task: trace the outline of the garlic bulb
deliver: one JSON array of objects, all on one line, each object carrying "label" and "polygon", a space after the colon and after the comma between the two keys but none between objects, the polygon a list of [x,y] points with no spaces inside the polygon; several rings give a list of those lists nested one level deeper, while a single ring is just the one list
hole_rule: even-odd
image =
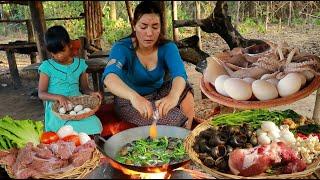
[{"label": "garlic bulb", "polygon": [[266,145],[271,143],[271,139],[265,134],[260,134],[262,135],[258,136],[258,143],[261,145]]},{"label": "garlic bulb", "polygon": [[278,132],[280,131],[278,127],[276,126],[274,122],[270,121],[262,121],[261,128],[262,130],[267,132],[274,131]]}]

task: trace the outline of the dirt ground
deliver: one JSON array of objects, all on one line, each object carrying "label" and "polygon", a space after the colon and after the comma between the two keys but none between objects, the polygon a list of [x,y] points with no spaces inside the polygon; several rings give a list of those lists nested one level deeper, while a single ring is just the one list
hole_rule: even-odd
[{"label": "dirt ground", "polygon": [[[36,90],[38,81],[37,77],[37,73],[23,72],[22,68],[30,64],[30,59],[28,55],[24,55],[16,54],[17,63],[21,79],[22,79],[23,87],[17,90],[13,88],[5,53],[1,50],[0,55],[0,117],[7,115],[11,116],[16,119],[25,119],[44,120],[44,111],[42,102],[36,97],[31,94]],[[311,27],[307,26],[295,28],[280,28],[277,26],[269,28],[267,33],[264,34],[256,32],[244,35],[245,38],[262,39],[266,39],[275,42],[282,40],[287,42],[291,47],[297,47],[302,51],[309,52],[314,54],[320,56],[320,27]],[[221,37],[216,34],[209,34],[202,32],[202,44],[203,50],[211,55],[225,49],[229,49],[227,45]],[[315,91],[310,96],[289,105],[270,108],[273,109],[286,109],[290,108],[303,115],[308,117],[312,117],[315,100]],[[197,103],[201,98],[201,92],[199,88],[199,81],[202,75],[199,72],[195,71],[195,65],[185,63],[185,65],[189,79],[192,84],[195,91],[195,99]],[[0,43],[6,43],[13,39],[2,37]]]}]

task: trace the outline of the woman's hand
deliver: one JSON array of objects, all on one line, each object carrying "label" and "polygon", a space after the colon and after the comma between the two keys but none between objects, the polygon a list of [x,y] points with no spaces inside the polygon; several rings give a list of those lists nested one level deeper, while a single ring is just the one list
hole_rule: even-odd
[{"label": "woman's hand", "polygon": [[144,97],[139,95],[140,94],[135,94],[137,95],[133,95],[130,99],[130,101],[133,107],[138,110],[142,117],[148,119],[150,119],[152,117],[153,111],[152,105],[150,101],[149,101],[145,98]]},{"label": "woman's hand", "polygon": [[97,97],[101,100],[103,99],[102,93],[100,92],[90,92],[90,94],[89,95]]},{"label": "woman's hand", "polygon": [[61,106],[62,106],[67,109],[68,108],[68,104],[71,104],[71,101],[66,97],[62,95],[59,95],[57,99],[60,105]]},{"label": "woman's hand", "polygon": [[168,94],[170,95],[168,95],[161,99],[156,101],[155,104],[159,111],[160,118],[161,117],[166,116],[169,111],[176,106],[177,106],[177,105],[179,101],[179,97],[172,95]]}]

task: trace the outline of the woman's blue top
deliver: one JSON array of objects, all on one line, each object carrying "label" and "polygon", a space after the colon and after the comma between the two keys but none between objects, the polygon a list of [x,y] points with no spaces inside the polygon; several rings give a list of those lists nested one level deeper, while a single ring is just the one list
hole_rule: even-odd
[{"label": "woman's blue top", "polygon": [[141,95],[145,95],[150,94],[155,91],[163,85],[165,72],[167,69],[172,80],[178,76],[182,77],[187,81],[187,75],[184,66],[183,61],[180,56],[178,48],[174,42],[168,42],[158,47],[158,61],[156,67],[150,71],[143,66],[139,60],[132,43],[131,36],[120,40],[113,45],[110,52],[109,56],[109,60],[115,62],[115,63],[106,66],[102,77],[102,81],[109,73],[113,73],[117,75],[131,88]]}]

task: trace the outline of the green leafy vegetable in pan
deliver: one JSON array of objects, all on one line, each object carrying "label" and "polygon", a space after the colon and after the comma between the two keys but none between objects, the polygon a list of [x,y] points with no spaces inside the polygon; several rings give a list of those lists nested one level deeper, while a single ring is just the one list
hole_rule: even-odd
[{"label": "green leafy vegetable in pan", "polygon": [[165,164],[171,164],[176,162],[180,162],[188,158],[188,157],[183,145],[183,139],[179,138],[167,137],[160,137],[153,140],[149,137],[145,139],[139,139],[127,144],[121,148],[117,155],[116,160],[121,163],[130,165],[141,166],[159,166]]}]

